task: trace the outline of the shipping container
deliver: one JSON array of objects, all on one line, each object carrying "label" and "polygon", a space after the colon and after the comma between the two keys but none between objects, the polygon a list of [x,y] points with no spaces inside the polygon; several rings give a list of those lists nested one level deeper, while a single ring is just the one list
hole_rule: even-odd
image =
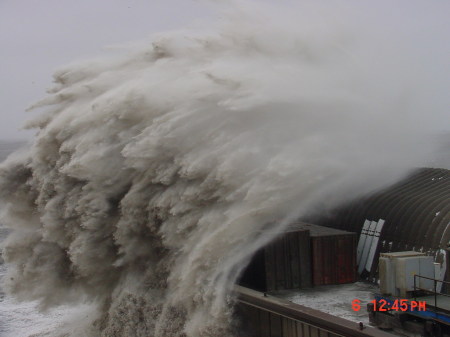
[{"label": "shipping container", "polygon": [[297,289],[311,287],[312,283],[311,270],[311,253],[309,232],[306,230],[297,230],[287,232],[256,253],[240,279],[239,284],[261,291],[268,291],[288,289]]},{"label": "shipping container", "polygon": [[307,288],[313,286],[356,282],[356,234],[330,228],[299,222],[289,226],[284,233],[268,245],[256,253],[251,262],[242,275],[239,284],[261,291],[270,291]]},{"label": "shipping container", "polygon": [[312,283],[314,286],[350,283],[357,281],[356,262],[356,256],[357,240],[356,233],[349,232],[321,226],[304,223],[298,223],[290,226],[290,230],[308,230],[310,234],[311,248]]},{"label": "shipping container", "polygon": [[309,231],[304,230],[300,231],[296,230],[285,233],[271,244],[264,249],[265,270],[266,290],[301,289],[299,288],[311,287],[312,283],[311,272],[311,255]]},{"label": "shipping container", "polygon": [[308,231],[310,236],[312,279],[312,285],[316,286],[321,285],[341,284],[355,282],[357,278],[356,267],[356,247],[357,240],[356,233],[349,232],[302,222],[292,224],[288,227],[287,232],[304,231]]}]

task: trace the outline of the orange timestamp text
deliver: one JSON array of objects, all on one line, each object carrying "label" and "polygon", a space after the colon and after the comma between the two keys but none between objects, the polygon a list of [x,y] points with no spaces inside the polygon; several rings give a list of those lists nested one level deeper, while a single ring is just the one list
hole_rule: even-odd
[{"label": "orange timestamp text", "polygon": [[[406,299],[396,299],[392,301],[388,301],[384,299],[378,300],[373,300],[368,303],[374,304],[373,305],[371,310],[381,312],[390,311],[426,311],[426,301],[410,301]],[[356,299],[352,301],[352,308],[354,311],[358,311],[361,309],[360,300]]]}]

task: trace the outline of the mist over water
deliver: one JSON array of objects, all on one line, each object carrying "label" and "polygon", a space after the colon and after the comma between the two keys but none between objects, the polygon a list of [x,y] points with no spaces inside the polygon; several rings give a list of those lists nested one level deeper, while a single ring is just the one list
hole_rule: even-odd
[{"label": "mist over water", "polygon": [[[420,57],[420,41],[404,39],[404,30],[398,29],[398,18],[383,17],[383,29],[378,29],[380,9],[363,18],[336,2],[325,8],[310,4],[286,8],[248,3],[239,8],[229,7],[224,22],[206,30],[162,33],[140,46],[126,47],[122,55],[69,65],[55,72],[55,86],[46,98],[34,106],[46,110],[27,125],[38,130],[30,150],[9,158],[0,169],[1,223],[13,230],[4,243],[3,256],[9,267],[4,287],[20,299],[39,300],[43,308],[86,301],[97,307],[97,319],[79,320],[78,335],[86,324],[86,336],[233,336],[231,288],[253,252],[276,236],[288,222],[320,207],[325,210],[393,182],[417,166],[426,165],[435,153],[434,137],[449,101],[440,89],[448,74],[440,71],[438,79],[431,77]],[[439,61],[429,65],[433,71],[439,68]]]}]

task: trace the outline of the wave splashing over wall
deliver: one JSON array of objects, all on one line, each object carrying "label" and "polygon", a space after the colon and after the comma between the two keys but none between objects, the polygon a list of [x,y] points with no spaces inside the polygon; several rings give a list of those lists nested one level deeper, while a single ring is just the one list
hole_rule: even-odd
[{"label": "wave splashing over wall", "polygon": [[[394,43],[398,37],[375,30],[369,21],[362,25],[349,10],[335,5],[334,10],[309,6],[289,10],[250,4],[229,14],[226,22],[208,32],[175,32],[157,35],[149,45],[130,48],[126,55],[72,65],[57,71],[51,95],[36,105],[46,111],[27,125],[39,130],[29,152],[9,159],[0,170],[1,222],[13,230],[4,244],[3,256],[9,265],[6,288],[21,299],[40,300],[43,307],[86,300],[97,304],[99,315],[94,325],[99,336],[232,336],[231,287],[253,252],[273,238],[290,221],[317,207],[325,209],[393,181],[433,153],[427,137],[433,117],[423,118],[424,111],[441,111],[446,102],[432,100],[422,87],[430,85],[422,64],[412,57],[398,63],[413,44],[400,47]],[[415,66],[415,73],[406,70],[405,62]]]}]

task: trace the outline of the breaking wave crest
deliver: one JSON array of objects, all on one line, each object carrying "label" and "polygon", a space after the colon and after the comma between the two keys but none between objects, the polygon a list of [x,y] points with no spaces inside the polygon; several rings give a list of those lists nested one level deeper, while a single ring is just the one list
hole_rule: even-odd
[{"label": "breaking wave crest", "polygon": [[[356,20],[338,20],[332,11],[299,9],[295,15],[249,3],[216,28],[202,32],[172,32],[158,35],[147,45],[126,49],[124,55],[70,65],[55,72],[55,85],[49,96],[34,106],[46,110],[27,125],[38,132],[29,151],[9,158],[0,169],[1,222],[13,230],[4,243],[3,256],[8,265],[7,289],[19,298],[41,301],[43,308],[64,303],[93,302],[98,306],[98,317],[93,324],[99,336],[232,336],[232,287],[253,252],[277,235],[290,220],[304,215],[313,209],[326,209],[391,182],[427,158],[432,153],[426,127],[417,128],[428,96],[420,90],[428,83],[419,70],[413,75],[391,60],[400,52],[395,44],[385,44],[374,29],[355,28]],[[426,108],[440,110],[439,102],[434,101]]]}]

